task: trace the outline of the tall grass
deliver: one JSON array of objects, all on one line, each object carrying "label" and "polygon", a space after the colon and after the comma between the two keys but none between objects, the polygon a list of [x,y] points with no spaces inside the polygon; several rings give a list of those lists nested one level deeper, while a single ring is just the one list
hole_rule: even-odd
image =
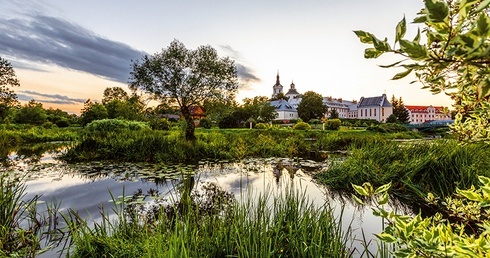
[{"label": "tall grass", "polygon": [[23,182],[21,177],[15,176],[7,171],[0,171],[0,257],[34,257],[51,249],[62,242],[63,235],[56,222],[57,212],[57,206],[47,205],[47,214],[42,215],[37,212],[37,203],[39,196],[28,199],[25,198],[26,192],[26,186]]},{"label": "tall grass", "polygon": [[383,136],[379,133],[365,132],[336,132],[277,130],[197,130],[197,142],[190,142],[185,140],[178,131],[126,131],[104,134],[104,138],[95,134],[87,134],[65,154],[65,159],[69,161],[102,160],[137,161],[162,162],[190,162],[205,159],[240,159],[246,157],[300,157],[312,159],[321,159],[326,157],[322,154],[326,151],[342,150],[353,144],[362,145],[368,142],[381,140]]},{"label": "tall grass", "polygon": [[287,188],[282,195],[273,196],[270,192],[253,197],[250,195],[242,201],[232,201],[227,208],[212,212],[202,212],[202,206],[187,203],[188,207],[177,216],[168,212],[168,208],[161,208],[156,220],[149,222],[145,220],[135,223],[126,217],[121,205],[117,210],[119,220],[115,222],[104,216],[103,221],[91,229],[84,223],[72,223],[74,247],[70,257],[264,257],[351,257],[351,251],[346,245],[349,235],[341,231],[341,223],[334,218],[332,210],[327,204],[317,208],[307,197],[304,192]]},{"label": "tall grass", "polygon": [[353,146],[350,150],[350,155],[343,161],[332,162],[330,169],[316,175],[316,179],[321,183],[328,185],[332,189],[347,191],[352,191],[351,183],[360,185],[366,182],[370,182],[377,186],[393,181],[393,188],[396,194],[417,200],[423,197],[426,193],[430,192],[443,197],[452,195],[457,187],[465,189],[477,184],[477,175],[490,176],[490,158],[488,154],[490,150],[490,146],[481,144],[460,145],[456,140],[438,140],[408,143],[392,142],[372,142],[361,147]]}]

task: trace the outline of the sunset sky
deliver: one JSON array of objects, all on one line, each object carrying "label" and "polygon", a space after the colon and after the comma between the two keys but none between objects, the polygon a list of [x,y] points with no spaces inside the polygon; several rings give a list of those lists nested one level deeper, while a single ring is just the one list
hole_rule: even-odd
[{"label": "sunset sky", "polygon": [[[93,1],[40,0],[36,1],[0,0],[0,56],[11,62],[22,86],[14,89],[21,101],[35,100],[43,103],[45,108],[50,106],[78,114],[86,99],[101,100],[104,88],[117,86],[127,89],[131,60],[139,59],[145,54],[153,54],[168,46],[172,40],[177,39],[193,50],[201,45],[212,45],[221,56],[228,56],[235,60],[239,71],[240,89],[236,100],[256,96],[271,96],[278,70],[286,92],[293,80],[299,92],[314,91],[326,96],[351,100],[384,94],[402,96],[406,105],[439,105],[451,107],[451,100],[443,94],[433,95],[428,91],[420,89],[420,84],[409,84],[414,78],[408,78],[398,81],[389,80],[400,70],[381,68],[377,65],[387,64],[400,58],[386,55],[376,60],[367,60],[363,58],[364,49],[368,46],[359,42],[352,30],[363,30],[371,32],[381,38],[387,37],[393,42],[395,26],[404,16],[410,22],[423,5],[423,0],[331,0],[277,1],[183,0],[179,1],[117,0]],[[407,36],[412,39],[417,29],[416,25],[409,24]]]}]

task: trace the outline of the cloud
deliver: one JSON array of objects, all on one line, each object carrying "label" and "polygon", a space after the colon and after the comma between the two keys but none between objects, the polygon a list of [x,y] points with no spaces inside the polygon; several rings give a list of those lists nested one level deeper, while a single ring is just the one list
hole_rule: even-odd
[{"label": "cloud", "polygon": [[36,92],[35,91],[23,90],[24,91],[20,91],[16,94],[19,100],[25,101],[29,101],[33,99],[37,101],[37,102],[48,103],[58,104],[73,105],[84,103],[86,101],[85,99],[75,98],[71,98],[63,95],[57,94],[48,94]]},{"label": "cloud", "polygon": [[10,19],[0,18],[0,55],[11,56],[24,64],[22,68],[35,70],[39,69],[38,64],[56,65],[68,69],[85,72],[117,82],[126,83],[129,77],[131,60],[139,59],[147,53],[135,49],[126,44],[106,39],[80,26],[60,18],[51,17],[39,14],[28,17],[22,16]]},{"label": "cloud", "polygon": [[231,58],[235,60],[235,64],[237,68],[237,71],[238,77],[240,81],[240,88],[245,89],[250,89],[253,83],[256,83],[261,82],[261,79],[257,77],[254,73],[255,73],[253,69],[241,63],[242,56],[241,53],[231,47],[232,46],[226,45],[220,45],[220,48],[226,52]]}]

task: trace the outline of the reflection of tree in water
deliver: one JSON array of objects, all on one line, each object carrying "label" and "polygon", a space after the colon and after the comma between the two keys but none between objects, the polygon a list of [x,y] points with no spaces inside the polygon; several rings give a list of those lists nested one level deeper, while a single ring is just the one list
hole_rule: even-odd
[{"label": "reflection of tree in water", "polygon": [[285,162],[279,161],[272,167],[273,169],[273,174],[275,178],[276,183],[278,184],[280,183],[280,179],[282,175],[283,170],[286,170],[288,173],[291,179],[294,179],[294,176],[299,169],[301,168],[299,164],[295,164],[292,162]]}]

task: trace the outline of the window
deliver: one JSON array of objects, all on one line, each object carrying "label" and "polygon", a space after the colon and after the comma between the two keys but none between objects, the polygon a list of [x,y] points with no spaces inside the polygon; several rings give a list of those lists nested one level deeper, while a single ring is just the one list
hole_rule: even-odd
[{"label": "window", "polygon": [[382,108],[382,115],[384,118],[385,115],[384,108]]},{"label": "window", "polygon": [[369,116],[372,116],[372,109],[368,110],[370,111],[369,114]]},{"label": "window", "polygon": [[374,116],[376,116],[376,109],[374,109]]}]

